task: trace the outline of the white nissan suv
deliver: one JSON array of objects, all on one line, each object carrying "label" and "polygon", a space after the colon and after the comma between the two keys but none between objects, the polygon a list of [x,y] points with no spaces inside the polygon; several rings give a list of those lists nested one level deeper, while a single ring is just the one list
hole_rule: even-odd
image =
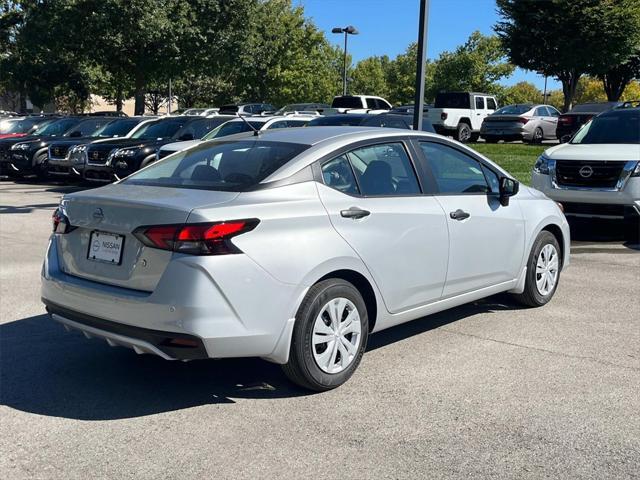
[{"label": "white nissan suv", "polygon": [[619,108],[602,113],[581,128],[570,142],[552,147],[544,152],[538,159],[533,169],[532,186],[563,205],[566,217],[604,218],[624,220],[626,233],[630,240],[637,240],[640,229],[640,105],[627,108]]}]

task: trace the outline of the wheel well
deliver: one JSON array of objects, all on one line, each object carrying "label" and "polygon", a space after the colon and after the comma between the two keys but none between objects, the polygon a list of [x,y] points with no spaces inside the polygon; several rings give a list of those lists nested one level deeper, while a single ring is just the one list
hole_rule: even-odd
[{"label": "wheel well", "polygon": [[466,124],[470,127],[471,127],[471,123],[470,119],[466,118],[461,118],[459,121],[458,125],[462,124]]},{"label": "wheel well", "polygon": [[550,224],[544,227],[542,231],[547,231],[554,235],[558,242],[560,249],[560,262],[561,268],[564,258],[564,239],[562,231],[556,224]]},{"label": "wheel well", "polygon": [[317,281],[318,282],[332,278],[339,278],[349,282],[355,286],[362,296],[366,306],[369,320],[369,331],[373,330],[375,326],[377,318],[377,305],[375,293],[369,281],[361,274],[352,270],[337,270],[326,275]]}]

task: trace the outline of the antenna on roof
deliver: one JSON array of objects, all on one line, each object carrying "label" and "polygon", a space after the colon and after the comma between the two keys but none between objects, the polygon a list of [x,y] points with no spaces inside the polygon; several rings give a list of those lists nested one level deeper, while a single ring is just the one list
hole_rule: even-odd
[{"label": "antenna on roof", "polygon": [[255,136],[259,136],[260,132],[260,131],[253,126],[247,121],[243,115],[238,114],[238,117],[241,118],[244,123],[248,125],[250,129],[254,132],[253,135]]}]

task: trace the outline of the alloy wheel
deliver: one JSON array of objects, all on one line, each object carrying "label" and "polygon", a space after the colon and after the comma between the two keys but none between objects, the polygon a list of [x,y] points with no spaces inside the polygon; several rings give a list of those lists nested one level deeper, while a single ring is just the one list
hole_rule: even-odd
[{"label": "alloy wheel", "polygon": [[361,340],[361,322],[360,315],[354,303],[345,298],[339,297],[331,300],[325,304],[316,318],[312,333],[312,348],[314,360],[320,369],[326,373],[333,374],[341,372],[351,364],[358,353]]}]

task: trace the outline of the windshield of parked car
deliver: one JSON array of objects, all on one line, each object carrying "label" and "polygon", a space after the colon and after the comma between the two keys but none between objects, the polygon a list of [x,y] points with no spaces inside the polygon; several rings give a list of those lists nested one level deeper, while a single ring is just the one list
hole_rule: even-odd
[{"label": "windshield of parked car", "polygon": [[64,134],[68,130],[79,123],[78,119],[68,118],[63,118],[65,119],[60,119],[39,127],[34,133],[34,135],[41,136],[56,136]]},{"label": "windshield of parked car", "polygon": [[531,105],[509,105],[501,108],[495,111],[492,115],[520,115],[526,113],[534,107]]},{"label": "windshield of parked car", "polygon": [[370,116],[363,116],[351,114],[339,114],[330,116],[314,118],[314,119],[307,123],[306,127],[319,126],[354,126],[361,125],[363,121]]},{"label": "windshield of parked car", "polygon": [[435,108],[459,108],[470,109],[470,95],[467,93],[459,93],[453,92],[451,93],[441,93],[437,94],[435,101]]},{"label": "windshield of parked car", "polygon": [[334,98],[331,107],[334,108],[349,108],[362,109],[363,107],[362,99],[359,97],[352,97],[346,96],[344,97],[338,97]]},{"label": "windshield of parked car", "polygon": [[640,109],[634,109],[632,110],[622,110],[606,114],[596,117],[582,127],[570,142],[573,144],[640,144]]},{"label": "windshield of parked car", "polygon": [[229,141],[203,144],[197,147],[181,151],[155,163],[149,167],[133,174],[123,181],[124,184],[144,185],[179,188],[201,189],[238,192],[250,190],[303,151],[307,149],[309,145],[258,140]]},{"label": "windshield of parked car", "polygon": [[241,120],[239,121],[230,121],[223,124],[210,132],[201,139],[208,140],[227,136],[239,133],[247,132],[253,130],[248,126],[250,125],[257,130],[264,126],[265,122],[248,121],[249,125]]},{"label": "windshield of parked car", "polygon": [[16,119],[14,120],[7,120],[0,122],[0,134],[12,134],[27,133],[31,129],[37,124],[40,123],[44,124],[46,122],[48,123],[49,121],[44,121],[41,119]]},{"label": "windshield of parked car", "polygon": [[167,121],[160,120],[155,122],[151,122],[142,127],[133,134],[131,138],[147,139],[166,138],[170,138],[185,124],[185,120]]},{"label": "windshield of parked car", "polygon": [[134,119],[129,119],[125,120],[117,120],[107,124],[102,127],[95,132],[92,136],[108,138],[117,137],[121,137],[127,135],[135,126],[139,124],[139,121]]}]

